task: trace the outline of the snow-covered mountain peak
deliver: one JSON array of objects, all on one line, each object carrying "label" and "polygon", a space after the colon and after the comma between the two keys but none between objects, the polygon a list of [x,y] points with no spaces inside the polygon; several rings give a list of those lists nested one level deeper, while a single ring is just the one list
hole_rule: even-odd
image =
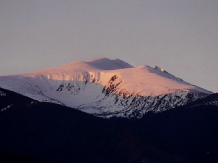
[{"label": "snow-covered mountain peak", "polygon": [[18,76],[30,76],[32,77],[41,75],[46,74],[57,74],[62,75],[69,74],[74,75],[79,73],[88,72],[98,72],[106,70],[116,70],[128,68],[133,68],[133,66],[119,59],[98,58],[97,58],[96,59],[85,61],[78,61],[74,62],[64,65],[58,67],[50,68],[42,70],[37,71],[32,73],[21,74]]},{"label": "snow-covered mountain peak", "polygon": [[127,68],[132,68],[133,66],[119,59],[115,59],[101,58],[98,58],[84,62],[85,63],[88,65],[93,67],[94,68],[102,70],[113,70]]},{"label": "snow-covered mountain peak", "polygon": [[204,89],[190,84],[176,77],[164,70],[156,66],[152,67],[146,65],[137,67],[136,68],[125,62],[118,59],[99,58],[93,60],[82,62],[75,62],[65,65],[22,75],[0,76],[0,87],[6,89],[19,93],[39,101],[53,102],[82,110],[86,112],[100,116],[104,116],[108,117],[115,116],[132,116],[136,111],[140,112],[139,117],[150,110],[157,112],[169,109],[203,97],[212,93]]}]

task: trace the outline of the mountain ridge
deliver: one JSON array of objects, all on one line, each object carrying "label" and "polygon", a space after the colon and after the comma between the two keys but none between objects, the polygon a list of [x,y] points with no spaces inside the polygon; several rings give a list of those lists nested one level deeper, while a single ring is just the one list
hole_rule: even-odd
[{"label": "mountain ridge", "polygon": [[75,108],[88,113],[107,118],[115,116],[126,117],[132,117],[136,116],[139,118],[149,111],[159,112],[173,108],[177,106],[185,105],[189,102],[199,99],[211,94],[211,92],[199,87],[190,84],[174,76],[158,66],[152,67],[144,65],[145,66],[134,67],[127,63],[119,59],[98,58],[96,59],[84,62],[75,62],[65,65],[57,67],[19,75],[4,76],[0,76],[0,87],[11,90],[24,95],[38,101],[55,103]]}]

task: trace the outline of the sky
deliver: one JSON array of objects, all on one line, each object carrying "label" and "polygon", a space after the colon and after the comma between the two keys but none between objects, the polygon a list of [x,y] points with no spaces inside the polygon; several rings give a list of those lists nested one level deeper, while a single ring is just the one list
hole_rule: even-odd
[{"label": "sky", "polygon": [[58,66],[77,61],[84,61],[100,57],[113,58],[118,58],[134,66],[147,65],[151,66],[156,65],[164,69],[174,75],[190,83],[204,88],[214,92],[218,92],[218,0],[113,0],[0,0],[0,75],[8,75],[24,73]]}]

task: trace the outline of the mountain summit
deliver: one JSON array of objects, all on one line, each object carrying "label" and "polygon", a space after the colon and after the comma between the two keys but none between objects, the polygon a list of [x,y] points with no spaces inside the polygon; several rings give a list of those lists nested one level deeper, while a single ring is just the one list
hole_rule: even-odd
[{"label": "mountain summit", "polygon": [[126,117],[130,118],[135,117],[140,118],[149,111],[158,112],[164,111],[175,107],[180,106],[204,97],[213,93],[202,88],[190,84],[160,68],[157,66],[152,67],[144,65],[145,66],[134,67],[124,61],[117,59],[98,58],[96,59],[84,62],[74,62],[63,66],[20,75],[2,76],[0,78],[0,88],[7,89],[39,101],[55,103],[71,107],[97,116],[109,118],[114,116],[119,117]]}]

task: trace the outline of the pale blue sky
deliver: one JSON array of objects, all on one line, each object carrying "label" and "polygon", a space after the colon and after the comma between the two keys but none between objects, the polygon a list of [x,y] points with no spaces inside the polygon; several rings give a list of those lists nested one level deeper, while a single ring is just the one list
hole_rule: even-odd
[{"label": "pale blue sky", "polygon": [[191,83],[202,87],[212,91],[218,91],[218,0],[0,0],[0,75],[23,73],[56,66],[76,61],[93,59],[97,57],[118,58],[136,66],[147,64],[151,66],[156,65],[163,68],[169,72]]}]

